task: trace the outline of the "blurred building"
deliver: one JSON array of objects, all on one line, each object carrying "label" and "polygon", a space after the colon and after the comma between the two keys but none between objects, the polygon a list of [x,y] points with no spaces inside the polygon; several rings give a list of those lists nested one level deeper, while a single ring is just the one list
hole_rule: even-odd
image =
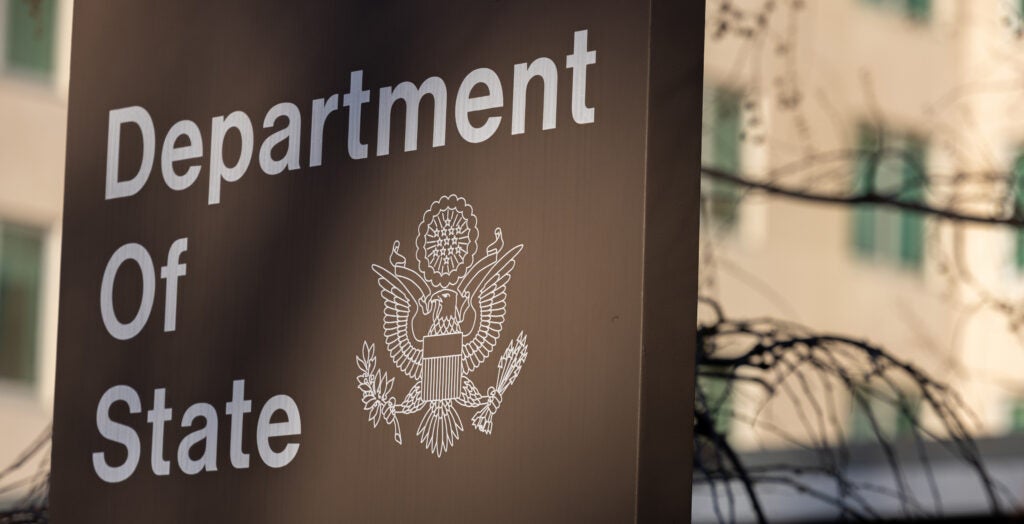
[{"label": "blurred building", "polygon": [[[735,35],[718,39],[709,25],[705,59],[704,164],[756,178],[838,195],[871,179],[896,193],[921,171],[951,178],[959,173],[1024,174],[1024,44],[1020,37],[1021,2],[1017,0],[839,0],[799,2],[803,7],[795,16],[770,14],[772,37]],[[847,334],[884,347],[954,389],[974,414],[984,449],[999,449],[993,457],[1014,497],[1024,495],[1024,452],[999,442],[1022,442],[1014,434],[1024,432],[1024,349],[1020,308],[1024,306],[1024,237],[1008,227],[952,224],[891,208],[824,204],[755,194],[725,182],[703,179],[705,202],[704,232],[715,250],[713,275],[703,275],[704,291],[718,298],[732,317],[745,318],[770,316],[798,322],[821,332]],[[901,196],[908,201],[940,201],[971,213],[996,213],[1021,196],[1020,179],[1008,183],[963,187],[963,194],[950,194],[948,179]],[[740,448],[799,462],[783,450],[795,445],[778,435],[733,422],[729,439]],[[869,421],[849,398],[841,399],[839,422],[827,439],[857,443],[873,433]],[[963,495],[953,511],[984,511],[986,500],[952,467],[938,459],[943,485]],[[759,415],[762,421],[800,433],[798,415],[784,402],[771,402]],[[764,14],[764,4],[784,2],[709,0],[709,21],[724,2],[737,8],[736,26],[757,24],[741,18]],[[880,405],[874,410],[884,432],[897,443],[908,428],[899,410]],[[756,387],[739,386],[728,399],[734,412],[757,409],[764,399]],[[902,157],[872,162],[839,153],[880,146],[902,151]],[[825,518],[831,515],[820,507],[802,514],[800,504],[787,507],[786,518]],[[694,493],[695,520],[715,518],[701,501],[709,493]],[[914,406],[926,427],[937,427],[938,419],[919,402]],[[863,479],[886,474],[881,459],[875,472],[864,462]]]},{"label": "blurred building", "polygon": [[50,424],[55,368],[58,289],[72,6],[72,0],[0,0],[0,466],[6,466]]}]

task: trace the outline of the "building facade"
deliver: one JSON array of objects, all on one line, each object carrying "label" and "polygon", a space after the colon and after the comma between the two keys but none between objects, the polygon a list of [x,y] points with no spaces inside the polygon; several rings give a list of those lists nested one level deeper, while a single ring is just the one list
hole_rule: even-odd
[{"label": "building facade", "polygon": [[72,5],[71,0],[0,0],[0,428],[0,464],[6,466],[47,428],[51,419],[55,365],[61,226]]},{"label": "building facade", "polygon": [[[863,191],[866,182],[904,202],[917,202],[976,215],[1003,216],[1024,191],[1020,184],[1024,155],[1024,93],[1021,28],[1022,3],[1016,0],[844,0],[820,2],[709,1],[705,63],[704,164],[758,181],[818,195],[853,195]],[[717,299],[734,318],[774,317],[806,325],[818,332],[848,335],[882,347],[951,388],[967,408],[962,414],[988,450],[1024,431],[1024,351],[1021,310],[1024,305],[1024,237],[1013,228],[946,220],[885,206],[829,204],[760,193],[706,176],[701,184],[704,197],[702,292]],[[823,437],[802,429],[799,410],[781,398],[766,403],[763,389],[741,384],[729,392],[728,409],[757,425],[734,419],[727,429],[732,444],[755,454],[821,443]],[[838,399],[837,424],[829,424],[826,442],[868,443],[876,431],[850,394]],[[884,436],[899,444],[911,429],[902,411],[882,404],[870,406]],[[942,435],[940,417],[923,401],[911,399],[907,406],[927,429]],[[964,469],[951,466],[942,474],[945,487],[964,485]],[[695,520],[715,518],[701,498],[710,494],[695,490]],[[1010,493],[1024,494],[1024,477],[1003,471]],[[984,511],[986,501],[980,495],[955,510]],[[830,514],[820,507],[803,518],[825,518]],[[863,151],[899,151],[873,159]],[[884,464],[863,477],[885,477]],[[792,428],[785,437],[765,427]],[[785,518],[801,518],[800,511],[790,511]],[[762,14],[768,29],[759,31]]]}]

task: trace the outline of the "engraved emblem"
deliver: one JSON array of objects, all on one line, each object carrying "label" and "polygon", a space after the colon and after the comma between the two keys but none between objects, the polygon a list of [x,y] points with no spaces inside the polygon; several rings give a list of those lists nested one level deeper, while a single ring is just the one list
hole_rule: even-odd
[{"label": "engraved emblem", "polygon": [[428,451],[440,457],[454,445],[464,429],[459,409],[473,410],[471,422],[474,428],[489,436],[493,428],[493,417],[500,407],[505,393],[518,377],[527,356],[527,338],[523,332],[509,342],[499,361],[496,383],[482,394],[470,376],[485,362],[501,339],[506,313],[506,290],[518,256],[523,250],[522,243],[506,250],[501,228],[494,229],[494,238],[481,255],[477,253],[478,232],[476,215],[465,199],[455,194],[438,198],[423,214],[416,239],[416,269],[409,267],[398,240],[394,241],[387,268],[376,264],[370,266],[378,278],[383,306],[383,335],[388,354],[396,367],[415,383],[400,402],[393,396],[394,378],[378,368],[375,344],[364,341],[361,354],[356,357],[359,373],[357,380],[364,407],[374,428],[383,422],[393,428],[395,442],[403,444],[399,416],[422,414],[416,433]]}]

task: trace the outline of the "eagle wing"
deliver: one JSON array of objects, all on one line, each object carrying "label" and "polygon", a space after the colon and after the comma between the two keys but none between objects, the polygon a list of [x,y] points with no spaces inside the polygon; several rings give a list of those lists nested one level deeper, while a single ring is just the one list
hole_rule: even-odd
[{"label": "eagle wing", "polygon": [[493,350],[501,334],[506,312],[506,289],[516,262],[516,258],[524,247],[520,244],[505,253],[489,268],[480,285],[470,299],[476,313],[475,330],[464,339],[461,352],[463,357],[463,369],[465,373],[470,373],[486,360]]},{"label": "eagle wing", "polygon": [[405,374],[415,380],[420,379],[423,354],[421,340],[413,333],[412,323],[416,305],[415,301],[399,276],[381,266],[373,265],[372,268],[379,278],[380,293],[384,303],[383,327],[388,352],[396,366]]}]

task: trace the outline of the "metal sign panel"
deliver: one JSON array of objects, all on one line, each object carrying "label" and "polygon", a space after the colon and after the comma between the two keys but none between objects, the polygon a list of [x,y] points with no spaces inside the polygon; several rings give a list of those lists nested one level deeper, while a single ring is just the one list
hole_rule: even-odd
[{"label": "metal sign panel", "polygon": [[689,516],[703,2],[300,2],[111,0],[75,4],[53,458],[52,509],[56,522],[612,521]]}]

